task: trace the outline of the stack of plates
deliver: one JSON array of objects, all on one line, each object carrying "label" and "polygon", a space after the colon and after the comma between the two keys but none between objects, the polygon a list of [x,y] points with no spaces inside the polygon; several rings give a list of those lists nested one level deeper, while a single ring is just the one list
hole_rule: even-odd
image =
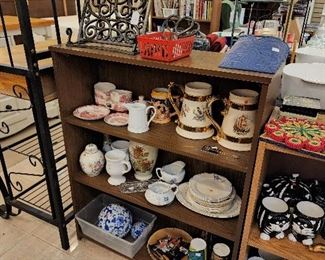
[{"label": "stack of plates", "polygon": [[179,186],[179,190],[176,196],[179,202],[191,210],[203,215],[218,218],[229,218],[238,216],[240,211],[241,201],[230,181],[226,178],[217,174],[206,173],[202,173],[191,178],[188,183],[184,183]]}]

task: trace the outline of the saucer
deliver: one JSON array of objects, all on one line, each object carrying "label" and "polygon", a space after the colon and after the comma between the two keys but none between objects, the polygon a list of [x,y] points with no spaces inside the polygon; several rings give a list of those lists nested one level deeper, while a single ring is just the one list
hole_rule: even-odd
[{"label": "saucer", "polygon": [[87,106],[83,106],[79,107],[73,111],[73,115],[78,118],[84,120],[92,121],[93,120],[98,120],[103,118],[108,115],[109,115],[110,111],[110,109],[106,107],[102,106],[94,105],[85,105]]},{"label": "saucer", "polygon": [[110,125],[115,126],[126,126],[128,123],[128,114],[124,113],[114,113],[110,114],[104,118],[104,122]]},{"label": "saucer", "polygon": [[188,183],[183,183],[178,186],[178,191],[176,195],[177,200],[184,206],[189,209],[199,214],[215,218],[232,218],[238,216],[240,212],[241,204],[241,199],[237,194],[236,196],[233,202],[233,203],[232,207],[228,210],[221,213],[212,213],[206,210],[198,209],[195,205],[195,204],[188,201],[187,197],[187,193],[189,185]]}]

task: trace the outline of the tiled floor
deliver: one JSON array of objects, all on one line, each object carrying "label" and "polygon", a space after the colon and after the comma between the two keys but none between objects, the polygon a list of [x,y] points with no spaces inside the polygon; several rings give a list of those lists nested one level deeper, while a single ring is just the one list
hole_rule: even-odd
[{"label": "tiled floor", "polygon": [[[74,220],[68,224],[68,228],[70,243],[70,249],[66,251],[61,248],[60,243],[59,234],[57,228],[26,213],[22,213],[18,216],[5,220],[0,217],[0,260],[41,260],[82,259],[101,260],[99,259],[112,260],[122,260],[126,258],[116,254],[105,248],[84,239],[79,241],[76,236],[75,225]],[[26,170],[26,158],[13,152],[6,152],[5,157],[9,169],[18,171],[22,168]],[[20,178],[25,186],[33,180],[25,178]],[[0,193],[0,205],[4,202]],[[1,144],[4,145],[9,142],[1,140]],[[1,176],[1,168],[0,171]]]}]

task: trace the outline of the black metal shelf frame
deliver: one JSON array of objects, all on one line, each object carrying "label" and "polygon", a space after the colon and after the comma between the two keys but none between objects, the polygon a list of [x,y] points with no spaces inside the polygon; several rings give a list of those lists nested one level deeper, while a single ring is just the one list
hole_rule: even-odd
[{"label": "black metal shelf frame", "polygon": [[[27,65],[26,69],[15,67],[4,18],[0,2],[0,19],[3,29],[10,65],[0,65],[0,71],[17,75],[25,76],[27,84],[27,96],[29,96],[30,104],[27,108],[14,109],[10,107],[0,113],[4,113],[25,110],[32,110],[36,129],[35,133],[13,144],[3,147],[0,146],[0,164],[2,169],[3,179],[0,175],[0,194],[4,199],[4,204],[0,206],[0,217],[7,218],[18,215],[22,210],[58,227],[62,248],[69,249],[69,242],[66,224],[73,219],[74,215],[72,203],[70,186],[66,163],[65,152],[62,133],[61,124],[57,123],[50,125],[48,122],[38,62],[51,56],[49,51],[36,52],[30,20],[28,5],[26,0],[15,0],[17,15],[19,20],[22,40],[24,48]],[[7,167],[4,154],[7,151],[14,152],[27,158],[33,171],[31,172],[16,172],[10,171]],[[51,0],[54,20],[57,43],[60,44],[61,40],[55,0]],[[22,175],[31,178],[37,178],[37,181],[25,188],[19,179]],[[18,98],[22,98],[25,88],[15,84],[12,88],[14,95]],[[10,133],[10,127],[4,120],[0,125],[0,132],[6,134]],[[80,14],[80,1],[77,0],[78,14]],[[17,213],[13,213],[13,208],[18,209]]]}]

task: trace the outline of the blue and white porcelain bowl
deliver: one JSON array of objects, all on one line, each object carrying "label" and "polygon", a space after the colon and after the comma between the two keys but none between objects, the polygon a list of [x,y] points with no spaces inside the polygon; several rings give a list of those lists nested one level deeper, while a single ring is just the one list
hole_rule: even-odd
[{"label": "blue and white porcelain bowl", "polygon": [[131,236],[136,240],[143,232],[147,226],[147,224],[142,221],[138,221],[140,222],[137,222],[132,226],[131,231]]},{"label": "blue and white porcelain bowl", "polygon": [[113,235],[114,235],[121,238],[125,237],[129,232],[132,226],[133,219],[131,213],[128,209],[121,205],[112,203],[103,208],[100,213],[98,217],[98,222],[97,226]]}]

